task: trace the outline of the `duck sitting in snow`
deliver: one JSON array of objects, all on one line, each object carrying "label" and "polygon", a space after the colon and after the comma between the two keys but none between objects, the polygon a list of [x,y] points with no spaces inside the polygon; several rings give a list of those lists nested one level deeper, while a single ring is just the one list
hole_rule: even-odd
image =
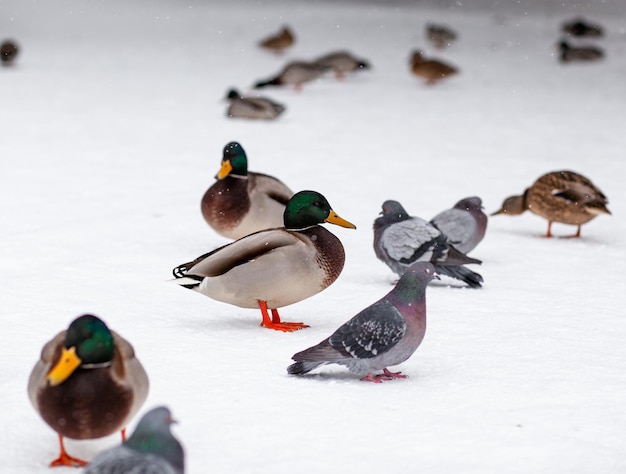
[{"label": "duck sitting in snow", "polygon": [[587,178],[575,172],[565,170],[547,173],[541,177],[520,195],[512,196],[504,201],[501,209],[491,214],[492,216],[501,214],[510,215],[518,215],[528,210],[548,220],[548,226],[546,237],[552,237],[551,226],[553,222],[557,222],[577,226],[577,233],[572,237],[580,237],[581,226],[601,214],[611,214],[607,207],[608,201],[605,195]]},{"label": "duck sitting in snow", "polygon": [[[175,268],[173,272],[179,285],[195,290],[214,299],[244,308],[260,308],[262,315],[262,326],[283,331],[294,331],[308,326],[300,322],[293,323],[281,322],[277,309],[305,299],[323,290],[335,281],[343,269],[345,258],[344,249],[339,239],[319,224],[326,222],[349,228],[356,229],[354,225],[338,216],[331,208],[325,197],[314,191],[301,191],[293,196],[287,204],[284,214],[284,227],[264,230],[251,234]],[[271,311],[272,319],[268,313],[268,307]]]},{"label": "duck sitting in snow", "polygon": [[598,47],[594,46],[572,46],[562,40],[559,44],[559,48],[560,54],[559,58],[561,62],[585,62],[596,61],[604,58],[604,51]]},{"label": "duck sitting in snow", "polygon": [[43,347],[40,359],[32,370],[28,384],[28,392],[31,403],[47,424],[58,434],[60,446],[60,457],[52,462],[50,466],[84,466],[86,462],[68,455],[63,444],[63,437],[82,440],[100,438],[121,430],[123,439],[126,425],[134,416],[147,398],[149,384],[147,376],[140,362],[136,359],[133,348],[128,341],[109,329],[103,321],[96,316],[87,314],[76,318],[65,331],[59,333]]},{"label": "duck sitting in snow", "polygon": [[278,33],[269,36],[259,41],[259,47],[279,54],[283,53],[285,50],[293,45],[295,41],[295,36],[292,31],[288,26],[284,26]]},{"label": "duck sitting in snow", "polygon": [[425,79],[426,84],[432,85],[448,77],[459,73],[457,68],[441,61],[433,59],[425,59],[422,51],[413,51],[410,62],[411,68],[411,72],[416,76]]},{"label": "duck sitting in snow", "polygon": [[240,118],[256,120],[272,120],[276,118],[285,111],[285,106],[265,97],[242,96],[236,89],[230,89],[225,100],[229,101],[229,106],[226,115],[231,118]]},{"label": "duck sitting in snow", "polygon": [[205,192],[201,201],[201,211],[206,222],[219,234],[227,238],[236,239],[260,230],[283,225],[283,213],[286,205],[293,193],[286,185],[276,178],[265,174],[248,171],[248,165],[247,156],[242,146],[237,142],[230,142],[224,147],[221,167],[216,177],[217,181]]}]

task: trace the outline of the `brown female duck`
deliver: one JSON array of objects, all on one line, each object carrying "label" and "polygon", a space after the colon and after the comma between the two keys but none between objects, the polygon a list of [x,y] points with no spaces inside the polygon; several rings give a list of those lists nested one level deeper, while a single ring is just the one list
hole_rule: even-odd
[{"label": "brown female duck", "polygon": [[432,85],[447,77],[457,74],[459,72],[457,68],[441,61],[433,59],[425,59],[422,51],[415,50],[412,54],[410,62],[411,68],[411,72],[416,76],[425,79],[427,85]]},{"label": "brown female duck", "polygon": [[283,53],[287,49],[292,46],[295,41],[295,36],[291,29],[287,26],[285,26],[277,33],[269,36],[259,41],[259,47],[272,52],[279,54]]},{"label": "brown female duck", "polygon": [[605,195],[587,178],[572,171],[563,170],[549,173],[542,176],[520,196],[511,196],[504,201],[501,209],[491,214],[519,215],[528,210],[548,220],[548,226],[546,237],[552,237],[551,226],[553,222],[557,222],[577,226],[577,233],[572,237],[579,237],[582,225],[588,222],[600,214],[611,214],[607,207],[608,201]]}]

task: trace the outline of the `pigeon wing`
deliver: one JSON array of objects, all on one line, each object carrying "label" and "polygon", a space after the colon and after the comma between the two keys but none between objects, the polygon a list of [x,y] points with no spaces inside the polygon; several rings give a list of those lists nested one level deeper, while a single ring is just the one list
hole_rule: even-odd
[{"label": "pigeon wing", "polygon": [[406,265],[409,265],[414,262],[420,260],[430,260],[430,256],[426,254],[432,253],[433,248],[436,244],[437,239],[441,234],[439,230],[421,218],[414,217],[391,225],[385,229],[382,236],[381,243],[389,257]]},{"label": "pigeon wing", "polygon": [[439,214],[432,219],[431,223],[435,226],[447,237],[449,242],[453,245],[468,243],[472,237],[476,227],[476,222],[472,215],[466,211],[458,209],[450,209]]},{"label": "pigeon wing", "polygon": [[360,312],[331,335],[328,343],[337,350],[354,358],[365,359],[374,357],[388,351],[400,341],[405,334],[407,329],[405,320],[396,307],[384,298]]}]

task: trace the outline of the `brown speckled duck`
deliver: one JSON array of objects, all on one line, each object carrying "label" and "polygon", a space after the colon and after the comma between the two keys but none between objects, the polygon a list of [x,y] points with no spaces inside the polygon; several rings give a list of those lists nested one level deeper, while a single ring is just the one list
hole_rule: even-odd
[{"label": "brown speckled duck", "polygon": [[411,58],[411,71],[416,76],[425,79],[426,84],[431,85],[435,84],[443,79],[452,75],[458,74],[459,70],[455,67],[440,61],[432,59],[425,59],[421,51],[413,51]]},{"label": "brown speckled duck", "polygon": [[[253,233],[177,267],[173,271],[177,284],[199,292],[216,300],[244,308],[261,308],[263,327],[289,332],[309,326],[299,322],[282,322],[278,313],[279,308],[301,301],[322,291],[336,280],[343,269],[345,258],[344,249],[339,239],[319,224],[326,222],[349,228],[356,228],[353,224],[339,217],[331,208],[325,197],[314,191],[301,191],[291,198],[284,211],[284,227],[268,229]],[[267,313],[271,310],[272,317]]]},{"label": "brown speckled duck", "polygon": [[504,214],[509,215],[518,215],[528,210],[548,220],[548,226],[546,237],[552,237],[551,229],[552,221],[577,226],[577,232],[573,237],[580,237],[581,226],[601,214],[611,214],[607,207],[608,201],[605,195],[587,178],[575,172],[565,170],[548,173],[542,176],[520,196],[511,196],[505,200],[500,210],[490,215]]},{"label": "brown speckled duck", "polygon": [[204,220],[219,234],[230,239],[237,239],[256,231],[283,225],[283,214],[286,204],[294,194],[286,185],[276,178],[265,174],[248,171],[248,163],[246,154],[242,146],[237,142],[230,142],[224,147],[221,167],[216,177],[217,181],[206,191],[201,200],[201,209]]},{"label": "brown speckled duck", "polygon": [[132,346],[116,332],[110,330],[102,320],[95,316],[87,314],[79,317],[72,322],[68,329],[59,333],[43,347],[40,359],[33,369],[28,382],[28,394],[32,404],[47,424],[58,434],[60,446],[60,457],[51,462],[51,466],[84,466],[86,462],[68,455],[63,444],[63,437],[80,440],[100,438],[121,430],[123,439],[125,427],[146,400],[149,386],[148,378],[141,364],[136,358]]},{"label": "brown speckled duck", "polygon": [[295,41],[295,36],[292,31],[288,26],[284,26],[278,33],[269,36],[259,41],[259,47],[260,47],[269,51],[280,54],[293,45]]}]

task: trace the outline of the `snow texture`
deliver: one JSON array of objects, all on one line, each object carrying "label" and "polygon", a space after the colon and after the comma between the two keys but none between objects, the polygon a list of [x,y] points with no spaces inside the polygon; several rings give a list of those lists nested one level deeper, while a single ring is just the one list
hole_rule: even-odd
[{"label": "snow texture", "polygon": [[[2,320],[1,342],[2,472],[17,474],[50,472],[47,465],[57,454],[57,437],[30,406],[25,385],[43,344],[81,313],[96,313],[131,342],[151,379],[151,393],[141,413],[164,403],[180,422],[173,430],[185,447],[188,473],[401,472],[448,473],[625,473],[626,331],[624,277],[626,273],[625,168],[626,5],[622,0],[590,1],[452,2],[256,0],[236,1],[8,0],[0,3],[0,37],[17,39],[22,49],[13,68],[0,68],[2,183],[0,187]],[[547,222],[532,214],[492,217],[484,240],[470,255],[483,261],[484,288],[472,290],[447,278],[427,288],[428,328],[420,349],[397,369],[410,377],[381,384],[364,383],[341,367],[324,367],[303,378],[286,375],[291,355],[323,339],[352,316],[388,292],[396,276],[373,255],[371,226],[384,200],[398,199],[415,215],[427,219],[466,196],[480,195],[488,212],[496,211],[505,197],[522,191],[544,172],[569,168],[590,177],[608,197],[612,216],[601,216],[582,227],[582,239],[543,238]],[[251,170],[275,175],[294,190],[313,189],[324,194],[338,214],[357,225],[357,231],[326,226],[342,240],[348,257],[341,277],[325,292],[281,310],[285,321],[306,321],[312,328],[289,334],[259,328],[260,312],[220,303],[171,283],[171,269],[227,242],[211,231],[200,215],[200,199],[219,168],[222,148],[231,140],[240,141],[248,155]],[[269,88],[262,92],[287,106],[287,111],[275,123],[228,120],[223,97],[232,86],[248,94],[253,83],[278,71],[288,59],[310,59],[335,49],[348,49],[374,66],[338,82],[331,74],[301,90]],[[560,23],[580,15],[605,27],[605,38],[579,41],[605,47],[606,59],[596,64],[559,64],[556,55]],[[431,88],[409,74],[408,57],[415,47],[457,66],[461,73]],[[293,26],[297,43],[282,58],[260,50],[255,43],[285,24]],[[459,32],[459,38],[448,50],[433,50],[423,36],[427,21],[443,23]],[[88,459],[121,441],[118,435],[97,440],[65,443],[71,455]],[[572,235],[575,227],[554,224],[555,235]]]}]

